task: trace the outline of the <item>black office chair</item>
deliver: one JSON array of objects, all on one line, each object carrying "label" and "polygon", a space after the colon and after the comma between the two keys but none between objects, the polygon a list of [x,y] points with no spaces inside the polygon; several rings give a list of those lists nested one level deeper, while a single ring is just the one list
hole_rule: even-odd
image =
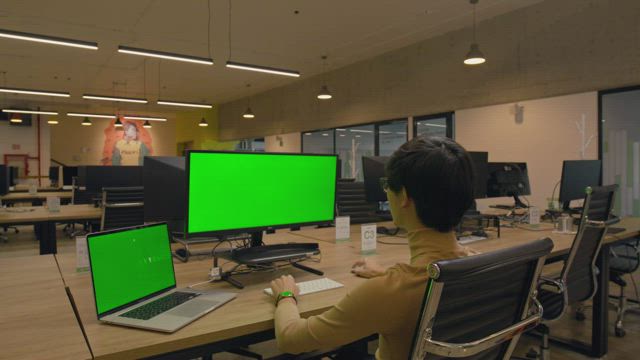
[{"label": "black office chair", "polygon": [[546,324],[560,318],[565,312],[569,305],[579,304],[590,299],[595,295],[597,288],[596,278],[597,270],[595,263],[608,227],[620,221],[611,215],[617,184],[603,187],[589,187],[585,190],[586,194],[579,227],[568,256],[565,261],[560,275],[552,278],[541,277],[538,297],[544,309],[543,323],[535,329],[542,335],[542,343],[538,352],[532,350],[527,354],[527,358],[540,358],[544,360],[550,359],[549,346],[549,328]]},{"label": "black office chair", "polygon": [[144,187],[106,187],[103,188],[101,209],[102,207],[101,230],[106,230],[144,224]]},{"label": "black office chair", "polygon": [[415,333],[410,359],[428,359],[461,358],[478,360],[491,359],[508,359],[513,351],[521,333],[535,327],[541,321],[542,309],[536,298],[536,286],[546,258],[553,246],[553,242],[547,238],[520,246],[464,258],[439,261],[428,266],[429,280],[417,329]]},{"label": "black office chair", "polygon": [[618,337],[624,337],[626,334],[623,324],[625,313],[631,310],[636,310],[640,309],[639,299],[627,299],[624,293],[627,283],[624,279],[624,275],[628,274],[632,274],[640,267],[640,238],[636,238],[629,241],[612,247],[610,253],[609,266],[610,264],[610,275],[609,280],[620,287],[620,291],[619,296],[610,296],[611,300],[615,300],[614,305],[617,311],[617,316],[615,324],[615,335]]}]

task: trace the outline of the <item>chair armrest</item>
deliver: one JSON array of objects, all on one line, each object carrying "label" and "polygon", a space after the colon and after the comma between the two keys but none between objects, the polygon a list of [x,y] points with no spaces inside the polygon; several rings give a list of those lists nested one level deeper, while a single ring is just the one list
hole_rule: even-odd
[{"label": "chair armrest", "polygon": [[104,207],[109,208],[125,208],[136,207],[140,207],[144,206],[144,202],[132,202],[130,203],[106,203],[105,202]]},{"label": "chair armrest", "polygon": [[426,329],[424,336],[425,346],[420,349],[422,353],[419,358],[423,358],[428,353],[446,357],[460,358],[472,356],[511,339],[516,336],[537,326],[541,321],[543,309],[541,305],[537,299],[533,298],[532,300],[535,305],[535,311],[525,319],[507,328],[475,341],[466,343],[451,343],[438,341],[431,339],[431,329]]},{"label": "chair armrest", "polygon": [[587,220],[587,223],[589,226],[602,228],[610,226],[616,224],[620,222],[620,218],[616,216],[614,216],[610,219],[605,221],[601,221]]},{"label": "chair armrest", "polygon": [[557,294],[561,294],[565,291],[565,287],[563,282],[558,280],[553,279],[541,276],[539,279],[539,288],[546,291]]}]

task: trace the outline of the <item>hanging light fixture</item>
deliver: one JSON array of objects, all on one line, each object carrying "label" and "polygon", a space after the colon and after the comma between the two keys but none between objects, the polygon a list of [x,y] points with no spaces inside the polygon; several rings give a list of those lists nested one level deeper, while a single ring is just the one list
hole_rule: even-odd
[{"label": "hanging light fixture", "polygon": [[322,75],[324,83],[321,87],[320,91],[317,96],[318,99],[323,100],[327,100],[332,98],[332,95],[329,90],[326,84],[326,78],[325,74],[326,70],[326,61],[327,57],[328,56],[324,55],[321,57],[323,61],[323,71]]},{"label": "hanging light fixture", "polygon": [[152,126],[150,122],[148,121],[150,120],[146,120],[144,124],[143,123],[143,127],[149,129],[147,128],[152,128]]},{"label": "hanging light fixture", "polygon": [[466,56],[465,61],[464,59],[464,64],[469,65],[477,65],[485,63],[486,59],[484,55],[481,51],[476,41],[476,5],[479,0],[470,0],[470,2],[473,6],[473,42],[470,46],[470,49]]},{"label": "hanging light fixture", "polygon": [[59,124],[59,121],[57,119],[53,118],[52,118],[47,121],[48,124],[55,125]]},{"label": "hanging light fixture", "polygon": [[90,126],[92,125],[91,120],[87,117],[85,117],[81,124],[84,126]]},{"label": "hanging light fixture", "polygon": [[114,125],[116,127],[123,127],[123,125],[119,118],[117,118]]},{"label": "hanging light fixture", "polygon": [[208,127],[208,123],[205,119],[204,116],[199,123],[198,126],[203,127]]},{"label": "hanging light fixture", "polygon": [[11,117],[10,122],[13,123],[22,123],[23,120],[22,119],[19,115],[15,114],[14,113]]},{"label": "hanging light fixture", "polygon": [[[252,111],[250,105],[250,96],[248,96],[247,99],[248,105],[246,110],[243,115],[243,118],[250,119],[256,118],[255,117],[255,115]],[[251,88],[251,84],[246,84],[247,88]]]}]

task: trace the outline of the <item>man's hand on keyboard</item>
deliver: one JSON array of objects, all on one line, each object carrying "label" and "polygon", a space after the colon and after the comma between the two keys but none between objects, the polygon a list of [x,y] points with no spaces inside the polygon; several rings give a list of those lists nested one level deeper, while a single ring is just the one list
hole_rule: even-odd
[{"label": "man's hand on keyboard", "polygon": [[284,275],[280,277],[271,281],[270,286],[272,290],[274,299],[281,293],[285,291],[291,291],[297,298],[299,295],[299,289],[296,283],[294,278],[290,275]]},{"label": "man's hand on keyboard", "polygon": [[373,260],[368,258],[364,258],[355,262],[353,266],[351,272],[358,276],[365,278],[371,278],[383,275],[387,270]]}]

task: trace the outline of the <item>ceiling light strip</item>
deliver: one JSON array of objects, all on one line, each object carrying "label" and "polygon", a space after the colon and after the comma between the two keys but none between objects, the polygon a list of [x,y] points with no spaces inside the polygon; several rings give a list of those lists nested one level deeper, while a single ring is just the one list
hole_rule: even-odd
[{"label": "ceiling light strip", "polygon": [[43,43],[73,47],[95,50],[99,49],[98,48],[97,43],[93,42],[84,41],[43,35],[21,32],[10,30],[0,29],[0,37],[12,39],[23,40]]},{"label": "ceiling light strip", "polygon": [[28,114],[49,115],[58,115],[58,112],[50,111],[41,111],[31,110],[11,109],[3,109],[2,111],[6,113],[11,113]]},{"label": "ceiling light strip", "polygon": [[213,59],[173,53],[151,50],[136,48],[125,46],[118,46],[118,52],[123,53],[135,55],[145,56],[164,59],[171,60],[187,62],[202,64],[207,65],[213,65]]},{"label": "ceiling light strip", "polygon": [[165,100],[158,100],[156,104],[163,105],[180,106],[184,107],[188,107],[205,108],[211,109],[213,106],[209,104],[203,104],[195,103],[181,102]]},{"label": "ceiling light strip", "polygon": [[260,72],[272,74],[288,76],[295,77],[299,77],[301,76],[300,72],[291,70],[275,68],[263,66],[247,64],[240,63],[228,61],[227,60],[226,67],[245,70]]},{"label": "ceiling light strip", "polygon": [[79,113],[68,113],[65,115],[69,116],[78,117],[86,117],[99,118],[112,119],[116,119],[116,116],[114,115],[97,114]]},{"label": "ceiling light strip", "polygon": [[155,121],[167,121],[167,119],[165,118],[156,117],[136,116],[128,116],[126,115],[122,117],[127,120],[136,120]]},{"label": "ceiling light strip", "polygon": [[7,93],[19,94],[36,95],[48,96],[63,97],[70,97],[70,94],[65,92],[42,91],[40,90],[21,89],[15,88],[0,88],[0,92]]},{"label": "ceiling light strip", "polygon": [[141,103],[145,104],[149,101],[145,100],[147,99],[133,98],[116,97],[112,96],[104,96],[98,95],[84,94],[86,95],[82,95],[83,99],[98,100],[109,101],[126,102],[137,103]]}]

